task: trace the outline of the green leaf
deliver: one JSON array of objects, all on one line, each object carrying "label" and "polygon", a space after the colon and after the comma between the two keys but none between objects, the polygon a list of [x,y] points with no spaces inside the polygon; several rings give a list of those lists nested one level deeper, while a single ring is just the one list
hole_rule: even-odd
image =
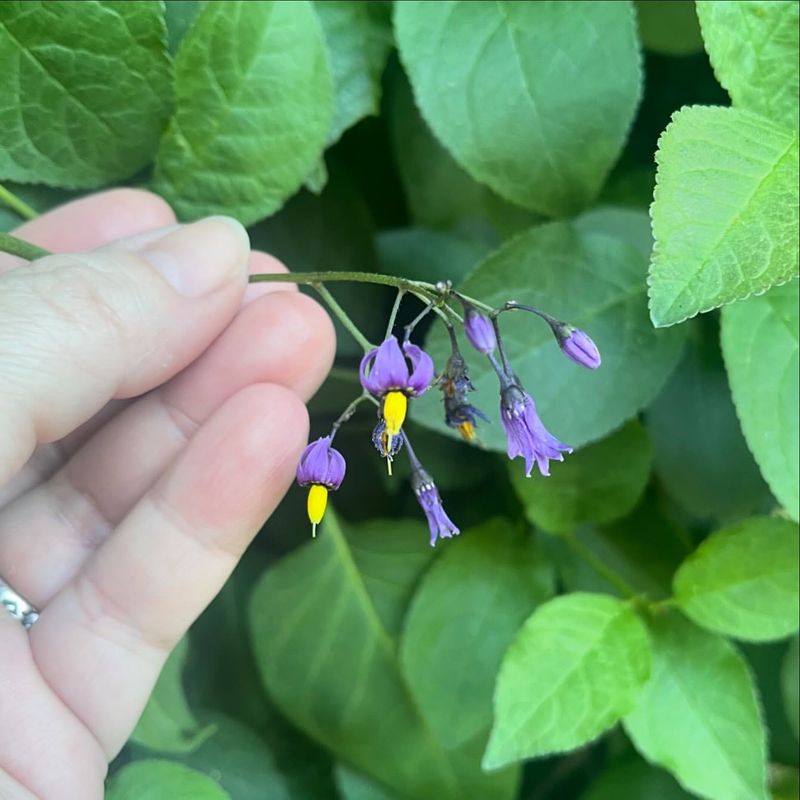
[{"label": "green leaf", "polygon": [[636,249],[649,261],[652,252],[653,242],[649,216],[645,212],[628,208],[607,205],[595,207],[576,218],[573,223],[577,229],[582,232],[602,233],[625,241]]},{"label": "green leaf", "polygon": [[0,178],[71,188],[93,188],[131,175],[151,161],[171,106],[171,72],[162,7],[160,2],[113,3],[83,0],[78,14],[74,3],[6,2],[0,4],[0,89]]},{"label": "green leaf", "polygon": [[[599,370],[584,370],[562,355],[548,326],[532,315],[520,311],[501,316],[503,339],[514,370],[535,399],[539,415],[549,431],[575,448],[608,435],[652,400],[679,359],[686,330],[654,331],[647,317],[644,278],[646,267],[643,256],[624,241],[604,235],[580,231],[567,223],[552,223],[535,228],[512,240],[481,262],[458,289],[497,308],[510,299],[534,305],[585,330],[596,341],[604,360]],[[494,420],[478,430],[483,443],[487,448],[504,451],[507,443],[499,419],[498,378],[488,363],[464,346],[476,390],[470,400]],[[456,436],[444,423],[439,392],[429,391],[413,404],[412,415],[421,423]],[[439,325],[432,330],[426,345],[437,365],[443,365],[449,353],[449,340]]]},{"label": "green leaf", "polygon": [[799,629],[800,621],[798,585],[800,581],[800,533],[796,524],[783,519],[765,517],[750,519],[733,527],[715,532],[687,559],[675,575],[673,586],[676,601],[685,613],[697,624],[721,634],[750,641],[766,641],[785,637]]},{"label": "green leaf", "polygon": [[630,711],[648,678],[650,670],[650,651],[645,628],[628,605],[610,596],[577,593],[559,597],[540,607],[528,620],[506,653],[498,678],[495,694],[495,723],[484,759],[484,766],[490,769],[522,759],[573,749],[597,737]]},{"label": "green leaf", "polygon": [[395,29],[400,54],[425,120],[459,164],[475,178],[512,202],[548,215],[565,215],[586,206],[599,190],[624,143],[639,98],[641,78],[634,17],[630,3],[541,2],[537,3],[478,3],[461,1],[448,3],[404,2],[395,5]]},{"label": "green leaf", "polygon": [[698,314],[789,281],[798,271],[798,134],[747,111],[725,108],[688,107],[676,112],[659,140],[657,183],[651,209],[655,246],[649,276],[651,317],[656,327],[672,325]]},{"label": "green leaf", "polygon": [[632,421],[614,434],[571,455],[562,463],[552,465],[551,476],[547,480],[528,479],[513,461],[509,466],[511,482],[524,506],[527,517],[535,525],[552,533],[567,533],[583,522],[606,523],[623,516],[632,509],[645,489],[650,473],[651,449],[647,433],[638,422]]},{"label": "green leaf", "polygon": [[683,791],[669,773],[651,766],[640,759],[628,759],[619,763],[613,764],[601,773],[585,794],[581,795],[580,800],[692,800],[692,796]]},{"label": "green leaf", "polygon": [[250,612],[253,645],[265,685],[278,705],[293,722],[341,758],[407,800],[460,800],[470,793],[491,800],[510,800],[514,792],[517,774],[512,770],[491,776],[480,773],[480,742],[448,752],[426,723],[399,668],[396,637],[416,582],[436,551],[429,548],[427,531],[422,524],[396,520],[373,523],[345,532],[329,510],[320,536],[271,568],[254,590]]},{"label": "green leaf", "polygon": [[669,769],[686,789],[711,800],[766,800],[766,750],[765,735],[753,681],[744,661],[732,645],[718,636],[700,629],[676,613],[652,619],[650,629],[653,651],[652,675],[635,710],[625,718],[624,725],[636,748],[650,761]]},{"label": "green leaf", "polygon": [[781,675],[781,685],[787,718],[796,737],[800,740],[800,640],[796,635],[791,641],[784,659]]},{"label": "green leaf", "polygon": [[522,624],[536,606],[553,594],[553,571],[528,537],[506,520],[497,519],[479,528],[464,531],[461,537],[446,549],[422,581],[409,610],[401,643],[401,664],[417,703],[437,737],[450,749],[488,731],[492,718],[492,696],[495,679],[504,653]]},{"label": "green leaf", "polygon": [[232,800],[231,796],[221,788],[215,781],[203,774],[180,764],[162,760],[149,759],[135,762],[127,765],[110,780],[105,796],[106,800],[186,800]]},{"label": "green leaf", "polygon": [[270,214],[300,187],[320,157],[329,129],[333,104],[332,86],[320,26],[309,2],[230,2],[205,4],[184,38],[176,59],[176,111],[163,138],[157,157],[154,185],[186,220],[217,213],[231,214],[247,225]]},{"label": "green leaf", "polygon": [[361,2],[357,0],[317,0],[314,5],[322,25],[335,91],[333,118],[327,141],[329,145],[337,141],[344,131],[364,117],[378,112],[381,92],[381,78],[392,44],[391,11],[389,4],[378,2]]},{"label": "green leaf", "polygon": [[799,59],[800,7],[796,1],[737,0],[733,2],[711,2],[699,0],[696,5],[705,45],[718,80],[729,93],[734,105],[762,115],[790,128],[798,128]]},{"label": "green leaf", "polygon": [[190,26],[201,9],[201,0],[165,0],[165,18],[167,29],[169,52],[174,55],[177,51]]},{"label": "green leaf", "polygon": [[689,512],[699,518],[732,522],[771,508],[774,502],[742,435],[731,397],[728,381],[719,348],[717,320],[706,316],[701,322],[691,323],[690,340],[683,360],[661,393],[647,410],[646,423],[653,444],[655,471],[669,494]]},{"label": "green leaf", "polygon": [[188,639],[184,637],[173,651],[164,666],[148,703],[131,737],[132,742],[166,753],[186,753],[194,751],[210,736],[214,733],[214,726],[200,726],[190,708],[185,695],[182,681],[184,667],[188,656],[189,644]]},{"label": "green leaf", "polygon": [[640,38],[645,49],[654,52],[669,55],[686,55],[703,50],[703,41],[693,0],[636,0],[636,5]]},{"label": "green leaf", "polygon": [[340,763],[336,765],[334,773],[337,787],[342,796],[342,800],[398,800],[397,795],[392,795],[363,775]]},{"label": "green leaf", "polygon": [[794,520],[800,519],[800,499],[798,495],[800,479],[800,427],[798,419],[799,396],[798,377],[798,340],[800,336],[798,282],[774,289],[762,296],[723,309],[721,334],[722,348],[734,401],[745,439],[773,493]]}]

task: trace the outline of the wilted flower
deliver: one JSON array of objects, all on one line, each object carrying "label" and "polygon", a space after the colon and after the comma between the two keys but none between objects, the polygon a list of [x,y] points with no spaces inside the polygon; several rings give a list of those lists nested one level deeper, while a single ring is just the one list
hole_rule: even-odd
[{"label": "wilted flower", "polygon": [[360,378],[362,386],[373,395],[382,399],[380,415],[386,426],[386,451],[392,451],[392,439],[398,435],[406,416],[407,410],[408,398],[418,396],[425,392],[433,380],[434,368],[431,358],[419,347],[406,341],[401,348],[395,336],[389,336],[380,346],[367,353],[361,361],[360,370]]},{"label": "wilted flower", "polygon": [[458,348],[454,333],[451,330],[451,339],[452,351],[438,382],[444,396],[445,419],[447,425],[457,429],[465,440],[472,441],[476,434],[475,430],[478,419],[488,421],[487,417],[478,408],[467,402],[467,393],[475,390],[469,377],[466,363]]},{"label": "wilted flower", "polygon": [[601,363],[601,358],[598,348],[590,337],[583,331],[565,323],[551,326],[561,349],[564,354],[579,365],[592,369],[599,367]]},{"label": "wilted flower", "polygon": [[480,312],[472,305],[462,300],[464,308],[464,332],[469,341],[476,350],[486,355],[493,353],[496,347],[497,343],[494,327],[490,319]]},{"label": "wilted flower", "polygon": [[501,419],[507,435],[507,452],[510,459],[520,456],[525,460],[526,476],[530,477],[535,461],[541,475],[545,476],[549,475],[549,460],[563,461],[563,452],[572,453],[572,448],[560,441],[546,430],[537,413],[535,404],[531,396],[523,391],[516,379],[510,380],[501,376]]},{"label": "wilted flower", "polygon": [[431,546],[435,546],[437,538],[450,538],[460,533],[459,528],[455,526],[444,510],[439,493],[431,477],[421,465],[409,443],[406,441],[411,467],[411,486],[425,514],[429,527],[431,536],[430,541]]},{"label": "wilted flower", "polygon": [[464,401],[462,396],[444,396],[445,420],[447,425],[458,430],[466,441],[472,441],[476,435],[476,426],[479,419],[485,422],[489,421],[485,414],[473,405]]},{"label": "wilted flower", "polygon": [[301,457],[296,476],[300,486],[310,485],[307,501],[308,516],[312,524],[312,536],[316,536],[316,528],[323,518],[327,505],[328,492],[338,490],[345,476],[346,464],[343,455],[331,446],[332,436],[320,438],[306,447]]}]

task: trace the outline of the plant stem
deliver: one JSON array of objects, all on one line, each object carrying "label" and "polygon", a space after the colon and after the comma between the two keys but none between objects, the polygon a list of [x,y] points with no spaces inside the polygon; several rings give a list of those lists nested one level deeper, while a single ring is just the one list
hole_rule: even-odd
[{"label": "plant stem", "polygon": [[390,335],[394,327],[397,316],[402,299],[405,294],[405,289],[399,288],[391,312],[388,322],[384,339],[387,339]]},{"label": "plant stem", "polygon": [[320,283],[314,283],[309,284],[318,293],[341,323],[347,329],[362,348],[366,352],[373,349],[373,345],[369,342],[356,325],[327,289],[327,288]]},{"label": "plant stem", "polygon": [[33,208],[0,184],[0,201],[4,202],[7,206],[13,210],[20,216],[27,220],[31,220],[37,217],[38,213]]},{"label": "plant stem", "polygon": [[0,233],[0,250],[21,258],[30,261],[50,255],[50,252],[6,233]]},{"label": "plant stem", "polygon": [[575,534],[568,534],[563,537],[573,552],[585,561],[595,572],[617,588],[622,593],[631,598],[636,598],[640,595],[633,587],[612,569],[595,557],[593,553],[576,539]]},{"label": "plant stem", "polygon": [[350,420],[361,403],[371,399],[371,396],[365,391],[348,405],[333,424],[332,427],[331,439],[333,439],[341,426]]},{"label": "plant stem", "polygon": [[249,282],[259,282],[263,281],[308,284],[328,282],[354,282],[369,283],[390,286],[417,294],[422,293],[429,294],[433,296],[437,295],[436,287],[430,283],[414,281],[394,276],[375,273],[352,271],[319,271],[317,272],[280,273],[257,273],[249,277]]}]

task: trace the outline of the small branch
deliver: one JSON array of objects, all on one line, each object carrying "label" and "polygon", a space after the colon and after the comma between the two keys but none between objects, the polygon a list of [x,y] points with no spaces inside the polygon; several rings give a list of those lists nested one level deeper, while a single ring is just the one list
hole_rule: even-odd
[{"label": "small branch", "polygon": [[405,289],[399,288],[391,312],[388,322],[384,339],[388,339],[394,327],[397,316],[402,299],[406,292]]},{"label": "small branch", "polygon": [[327,289],[326,287],[318,283],[310,283],[311,287],[316,291],[328,306],[333,313],[363,349],[365,353],[374,348],[373,345],[369,342],[356,325]]},{"label": "small branch", "polygon": [[39,214],[30,206],[3,186],[0,184],[0,200],[24,219],[29,220],[35,219]]},{"label": "small branch", "polygon": [[49,251],[5,233],[0,233],[0,251],[2,251],[29,261],[32,261],[52,254]]},{"label": "small branch", "polygon": [[333,424],[332,429],[331,438],[333,438],[341,427],[352,418],[360,404],[368,400],[372,399],[370,395],[365,391],[352,401],[345,409]]}]

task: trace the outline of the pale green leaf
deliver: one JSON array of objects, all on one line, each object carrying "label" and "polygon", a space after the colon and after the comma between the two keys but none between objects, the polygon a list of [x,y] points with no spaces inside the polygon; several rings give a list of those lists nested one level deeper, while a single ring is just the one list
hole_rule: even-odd
[{"label": "pale green leaf", "polygon": [[644,490],[650,474],[651,448],[647,434],[638,422],[632,421],[609,437],[588,446],[567,457],[564,462],[552,465],[550,477],[545,480],[529,479],[513,462],[509,465],[512,484],[524,506],[527,517],[535,525],[552,533],[566,533],[582,523],[606,523],[623,516],[633,508]]},{"label": "pale green leaf", "polygon": [[682,610],[697,624],[725,635],[751,641],[766,641],[787,636],[800,628],[800,533],[796,524],[783,519],[764,517],[750,519],[730,528],[715,532],[686,560],[675,575],[673,586],[675,598]]},{"label": "pale green leaf", "polygon": [[183,672],[189,649],[188,639],[184,637],[172,652],[164,666],[146,707],[131,737],[132,742],[160,751],[170,753],[185,753],[194,751],[210,736],[214,733],[214,725],[199,725],[187,702],[183,686]]},{"label": "pale green leaf", "polygon": [[106,800],[176,800],[232,800],[231,796],[220,787],[212,778],[178,763],[162,760],[148,759],[131,763],[121,769],[109,782],[105,796]]},{"label": "pale green leaf", "polygon": [[250,615],[254,649],[264,682],[275,702],[295,724],[348,763],[407,800],[460,800],[471,794],[490,800],[511,800],[517,780],[515,770],[487,776],[480,771],[480,740],[456,750],[446,750],[425,721],[399,668],[396,635],[415,585],[436,551],[429,547],[427,529],[423,524],[397,520],[372,522],[358,529],[344,531],[329,510],[319,536],[269,570],[253,591]]},{"label": "pale green leaf", "polygon": [[[679,359],[686,331],[679,328],[667,331],[654,331],[647,315],[644,278],[647,265],[641,253],[619,239],[592,232],[583,232],[566,223],[552,223],[535,228],[513,239],[482,261],[457,289],[498,308],[509,299],[534,305],[586,331],[595,340],[604,360],[600,369],[587,371],[562,355],[547,324],[525,312],[504,313],[499,322],[512,368],[533,397],[545,428],[575,448],[608,435],[652,400]],[[498,378],[486,360],[465,344],[463,352],[469,363],[476,391],[469,399],[493,420],[478,428],[481,444],[494,450],[506,450],[505,434],[499,420]],[[413,404],[412,413],[422,424],[458,435],[444,424],[439,391],[429,391]],[[441,326],[435,326],[425,344],[440,368],[449,354],[449,341]]]},{"label": "pale green leaf", "polygon": [[704,631],[677,614],[653,618],[650,629],[653,651],[652,675],[634,711],[625,718],[624,725],[638,750],[649,760],[670,770],[686,789],[708,800],[766,800],[766,749],[765,734],[753,681],[744,661],[731,644],[715,634]]},{"label": "pale green leaf", "polygon": [[796,738],[800,739],[800,640],[795,636],[791,641],[783,662],[781,677],[781,685],[786,715]]},{"label": "pale green leaf", "polygon": [[422,581],[409,610],[401,643],[401,664],[417,703],[437,736],[449,749],[489,730],[492,717],[492,696],[495,678],[505,651],[520,627],[537,605],[553,594],[553,571],[530,539],[506,520],[497,519],[477,529],[468,529],[447,548]]},{"label": "pale green leaf", "polygon": [[650,51],[670,55],[687,55],[702,50],[703,42],[696,12],[694,0],[635,0],[640,37],[644,48]]},{"label": "pale green leaf", "polygon": [[800,92],[798,64],[800,57],[800,6],[796,0],[738,0],[726,2],[699,0],[696,5],[705,45],[718,80],[729,93],[734,105],[755,112],[789,128],[798,128],[798,96]]},{"label": "pale green leaf", "polygon": [[651,317],[655,326],[668,326],[735,300],[762,293],[772,286],[787,282],[798,273],[798,134],[749,112],[730,108],[690,107],[677,111],[659,140],[657,184],[651,209],[655,246],[649,276]]},{"label": "pale green leaf", "polygon": [[548,215],[569,214],[587,205],[596,194],[623,146],[640,94],[640,59],[631,4],[626,2],[461,2],[402,2],[395,5],[395,28],[399,51],[424,118],[452,155],[472,176],[512,202]]},{"label": "pale green leaf", "polygon": [[314,5],[322,25],[335,91],[333,118],[327,141],[329,145],[337,141],[342,133],[362,118],[378,112],[381,92],[381,78],[392,44],[391,9],[387,3],[355,0],[317,0]]},{"label": "pale green leaf", "polygon": [[774,289],[764,295],[723,309],[721,335],[723,353],[736,409],[746,441],[775,497],[782,503],[791,517],[797,521],[800,517],[800,500],[798,496],[800,479],[800,426],[798,418],[799,396],[798,340],[800,336],[798,282],[794,281],[789,285]]},{"label": "pale green leaf", "polygon": [[300,187],[320,157],[329,129],[333,104],[333,90],[319,23],[310,2],[254,2],[232,1],[205,4],[183,40],[176,59],[176,109],[158,152],[153,186],[171,202],[181,217],[191,219],[214,213],[231,214],[247,225],[273,212]]},{"label": "pale green leaf", "polygon": [[0,2],[0,146],[0,178],[72,188],[91,188],[132,175],[151,160],[170,110],[171,71],[162,6],[159,2],[114,3],[85,0],[78,11],[73,3],[27,2]]},{"label": "pale green leaf", "polygon": [[573,749],[597,737],[632,709],[650,673],[650,650],[645,628],[628,605],[610,596],[575,593],[551,600],[533,613],[507,651],[498,677],[494,700],[495,722],[484,759],[486,768],[493,768],[526,758]]},{"label": "pale green leaf", "polygon": [[654,470],[669,494],[690,513],[701,519],[715,519],[724,523],[733,522],[756,513],[770,510],[774,501],[745,442],[733,404],[727,377],[719,348],[717,319],[706,317],[691,324],[690,338],[683,360],[661,393],[646,411],[646,424],[654,447]]}]

